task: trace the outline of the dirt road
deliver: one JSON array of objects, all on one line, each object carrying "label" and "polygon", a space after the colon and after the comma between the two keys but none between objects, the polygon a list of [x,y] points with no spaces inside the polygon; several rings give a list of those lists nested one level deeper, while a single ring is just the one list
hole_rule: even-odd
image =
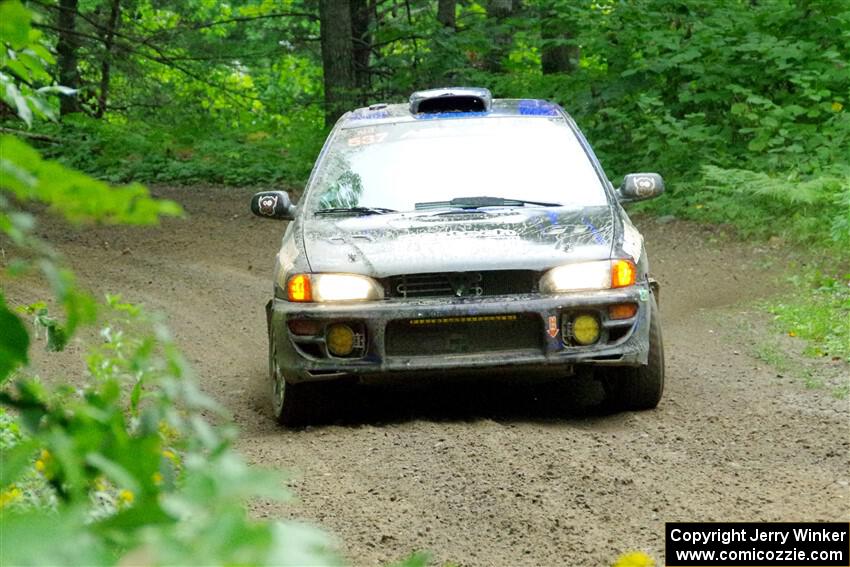
[{"label": "dirt road", "polygon": [[[711,244],[712,232],[680,223],[638,222],[646,236],[654,273],[662,283],[661,303],[668,368],[666,396],[656,411],[613,415],[595,414],[592,404],[601,394],[591,385],[578,386],[571,382],[533,383],[522,379],[361,388],[346,394],[341,422],[299,431],[280,430],[270,419],[263,305],[270,295],[272,262],[284,225],[254,218],[247,211],[250,190],[195,188],[155,191],[184,203],[190,219],[166,222],[162,228],[103,228],[76,234],[58,226],[41,229],[65,255],[84,285],[97,293],[122,292],[125,298],[164,312],[205,389],[231,410],[242,431],[240,448],[253,462],[291,472],[296,504],[255,504],[257,516],[295,518],[316,522],[339,536],[345,557],[358,566],[400,558],[413,550],[431,550],[436,560],[471,565],[609,565],[619,552],[642,548],[661,558],[665,521],[850,520],[850,424],[847,400],[836,399],[827,388],[807,390],[799,380],[781,377],[735,342],[742,333],[765,333],[758,322],[753,330],[738,330],[746,302],[764,295],[779,253],[723,239]],[[13,281],[6,293],[13,303],[33,301],[47,295],[38,287]],[[81,349],[74,345],[64,359],[37,355],[36,369],[69,363]]]}]

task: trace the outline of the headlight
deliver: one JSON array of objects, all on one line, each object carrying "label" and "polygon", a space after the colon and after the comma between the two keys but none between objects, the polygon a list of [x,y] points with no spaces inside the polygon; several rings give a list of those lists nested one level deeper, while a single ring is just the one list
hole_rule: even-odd
[{"label": "headlight", "polygon": [[296,274],[289,278],[286,285],[288,300],[295,302],[326,302],[375,300],[383,298],[383,289],[374,279],[364,276],[349,274]]},{"label": "headlight", "polygon": [[553,293],[571,291],[593,290],[606,289],[630,286],[635,283],[637,270],[635,264],[629,260],[612,260],[585,262],[564,265],[551,269],[541,278],[540,289],[542,293]]}]

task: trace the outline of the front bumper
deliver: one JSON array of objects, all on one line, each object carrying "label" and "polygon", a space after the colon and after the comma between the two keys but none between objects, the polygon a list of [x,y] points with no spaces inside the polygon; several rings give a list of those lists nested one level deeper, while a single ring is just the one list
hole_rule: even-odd
[{"label": "front bumper", "polygon": [[[649,305],[650,287],[646,281],[627,288],[553,295],[534,294],[455,299],[449,298],[386,300],[378,302],[343,304],[295,303],[274,298],[266,307],[272,351],[287,380],[291,382],[324,380],[349,375],[397,375],[426,372],[471,372],[510,368],[518,370],[542,370],[562,373],[577,364],[598,365],[637,366],[646,364],[648,355]],[[540,342],[533,347],[467,352],[428,354],[394,354],[387,347],[387,328],[391,323],[463,317],[486,320],[495,316],[519,315],[539,322]],[[366,338],[362,357],[344,358],[329,355],[320,336],[307,340],[316,347],[305,348],[305,337],[293,335],[286,322],[295,319],[318,321],[323,325],[339,322],[355,322],[363,327]],[[570,346],[563,338],[562,316],[587,311],[599,313],[605,337],[614,337],[588,346]],[[634,302],[639,306],[634,317],[624,321],[609,321],[606,316],[608,305]],[[553,335],[551,317],[557,321],[557,332]]]}]

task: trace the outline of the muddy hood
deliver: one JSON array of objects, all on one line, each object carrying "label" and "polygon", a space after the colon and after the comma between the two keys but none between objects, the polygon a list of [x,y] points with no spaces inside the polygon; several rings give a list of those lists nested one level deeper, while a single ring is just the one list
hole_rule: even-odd
[{"label": "muddy hood", "polygon": [[610,207],[599,207],[580,210],[546,209],[531,208],[445,214],[427,213],[411,213],[357,217],[310,217],[303,225],[303,243],[312,272],[344,272],[380,277],[416,273],[510,269],[544,270],[567,262],[611,258],[614,218]]}]

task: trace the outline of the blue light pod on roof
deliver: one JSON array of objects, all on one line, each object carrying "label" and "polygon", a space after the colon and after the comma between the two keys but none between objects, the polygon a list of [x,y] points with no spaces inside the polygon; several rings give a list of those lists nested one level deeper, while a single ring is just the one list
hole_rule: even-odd
[{"label": "blue light pod on roof", "polygon": [[558,116],[558,111],[557,106],[547,101],[531,99],[523,99],[518,102],[517,109],[520,115],[554,116]]}]

